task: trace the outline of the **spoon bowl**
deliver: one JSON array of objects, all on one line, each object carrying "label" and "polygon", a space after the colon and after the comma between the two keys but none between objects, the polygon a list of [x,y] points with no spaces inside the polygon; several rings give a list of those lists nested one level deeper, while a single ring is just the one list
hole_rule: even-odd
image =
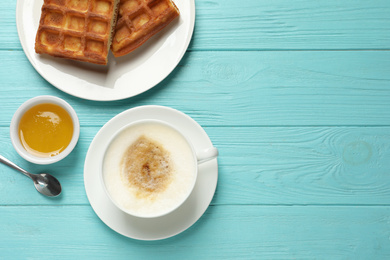
[{"label": "spoon bowl", "polygon": [[4,157],[0,155],[0,162],[20,172],[26,176],[33,180],[35,188],[42,194],[50,197],[54,197],[60,195],[62,190],[60,182],[53,176],[49,174],[45,173],[36,174],[32,174],[23,169],[15,164]]},{"label": "spoon bowl", "polygon": [[61,189],[61,185],[57,179],[51,175],[46,173],[41,173],[40,174],[36,174],[36,175],[32,174],[31,179],[33,180],[35,187],[37,191],[47,196],[57,196],[61,193],[62,187]]}]

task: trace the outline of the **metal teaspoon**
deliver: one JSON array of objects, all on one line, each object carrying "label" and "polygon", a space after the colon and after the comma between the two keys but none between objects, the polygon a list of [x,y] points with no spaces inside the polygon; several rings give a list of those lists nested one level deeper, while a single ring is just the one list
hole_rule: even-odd
[{"label": "metal teaspoon", "polygon": [[15,164],[4,157],[0,155],[0,162],[22,173],[26,176],[32,179],[37,190],[39,192],[44,195],[54,197],[54,196],[58,196],[61,192],[62,188],[61,189],[61,185],[57,179],[51,175],[46,173],[36,174],[32,174],[21,168]]}]

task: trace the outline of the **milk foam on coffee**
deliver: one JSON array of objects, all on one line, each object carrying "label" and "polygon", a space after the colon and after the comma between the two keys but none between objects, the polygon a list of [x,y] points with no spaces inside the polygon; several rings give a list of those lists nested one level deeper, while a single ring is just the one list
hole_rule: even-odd
[{"label": "milk foam on coffee", "polygon": [[189,193],[194,183],[196,171],[196,165],[191,148],[183,137],[173,129],[168,126],[154,122],[144,122],[129,127],[123,130],[111,143],[105,155],[103,165],[103,176],[106,187],[112,199],[120,206],[130,213],[140,216],[153,216],[160,215],[175,208]]}]

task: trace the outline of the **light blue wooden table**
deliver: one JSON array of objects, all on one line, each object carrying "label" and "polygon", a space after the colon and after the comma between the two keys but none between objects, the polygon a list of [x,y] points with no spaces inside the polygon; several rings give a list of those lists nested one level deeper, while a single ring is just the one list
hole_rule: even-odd
[{"label": "light blue wooden table", "polygon": [[[15,22],[16,0],[2,0],[0,4],[1,37],[0,44],[0,153],[31,172],[50,171],[61,181],[64,191],[61,197],[53,200],[39,195],[33,187],[30,180],[0,164],[0,259],[254,259],[390,259],[390,1],[330,0],[276,0],[272,1],[256,0],[196,0],[196,23],[194,35],[188,50],[177,68],[161,83],[149,91],[133,98],[112,102],[96,102],[83,100],[63,93],[44,80],[29,63],[20,45]],[[83,178],[83,166],[88,147],[98,130],[116,114],[133,107],[150,104],[168,106],[186,113],[202,125],[220,151],[218,187],[212,203],[204,215],[191,228],[176,236],[162,241],[146,242],[127,238],[111,230],[97,216],[87,200]],[[78,113],[81,125],[79,144],[68,158],[51,166],[37,166],[24,161],[12,147],[9,136],[9,126],[13,113],[24,101],[38,95],[55,95],[68,101]]]}]

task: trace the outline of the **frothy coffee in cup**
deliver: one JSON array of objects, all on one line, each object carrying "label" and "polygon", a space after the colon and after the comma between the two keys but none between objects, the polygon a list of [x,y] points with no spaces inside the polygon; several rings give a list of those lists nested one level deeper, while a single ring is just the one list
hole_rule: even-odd
[{"label": "frothy coffee in cup", "polygon": [[164,124],[156,122],[148,121],[128,126],[119,133],[111,143],[105,154],[103,162],[103,176],[105,185],[110,196],[118,206],[133,215],[147,217],[162,215],[177,207],[188,195],[194,185],[197,163],[190,145],[183,136],[174,129]]}]

